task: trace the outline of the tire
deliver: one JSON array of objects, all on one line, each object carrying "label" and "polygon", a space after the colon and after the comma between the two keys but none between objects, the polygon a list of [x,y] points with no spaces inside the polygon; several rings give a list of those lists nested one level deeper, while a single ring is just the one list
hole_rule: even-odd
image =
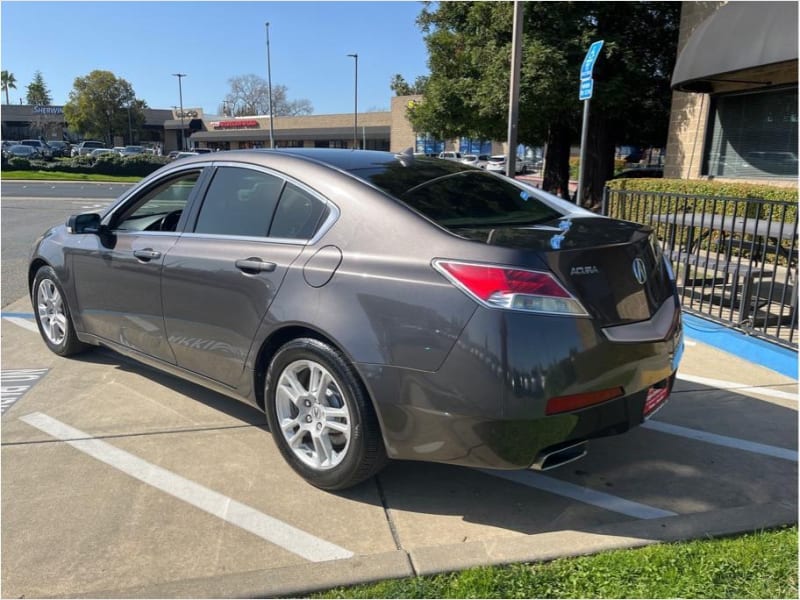
[{"label": "tire", "polygon": [[286,462],[303,478],[316,487],[327,490],[339,490],[354,486],[377,473],[385,465],[387,458],[377,418],[370,399],[354,368],[339,351],[316,339],[300,338],[287,343],[279,349],[272,359],[266,376],[265,397],[267,420],[276,443]]},{"label": "tire", "polygon": [[45,343],[52,352],[64,357],[76,354],[86,350],[91,346],[80,341],[77,336],[63,289],[60,284],[54,270],[48,266],[44,266],[37,271],[32,288],[32,299],[34,314],[39,331]]}]

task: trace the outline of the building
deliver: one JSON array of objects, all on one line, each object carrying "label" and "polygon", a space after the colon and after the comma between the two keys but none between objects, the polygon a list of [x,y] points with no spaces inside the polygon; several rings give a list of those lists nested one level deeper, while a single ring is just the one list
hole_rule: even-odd
[{"label": "building", "polygon": [[665,165],[665,177],[721,179],[797,186],[798,164],[798,2],[736,2],[683,2],[677,60],[672,79],[673,97]]}]

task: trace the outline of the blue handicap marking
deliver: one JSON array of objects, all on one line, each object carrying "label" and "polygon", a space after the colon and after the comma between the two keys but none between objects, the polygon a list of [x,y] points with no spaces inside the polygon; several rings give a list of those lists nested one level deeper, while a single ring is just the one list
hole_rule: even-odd
[{"label": "blue handicap marking", "polygon": [[580,74],[580,79],[582,80],[591,78],[594,65],[598,57],[604,43],[604,40],[600,40],[591,44],[582,64]]}]

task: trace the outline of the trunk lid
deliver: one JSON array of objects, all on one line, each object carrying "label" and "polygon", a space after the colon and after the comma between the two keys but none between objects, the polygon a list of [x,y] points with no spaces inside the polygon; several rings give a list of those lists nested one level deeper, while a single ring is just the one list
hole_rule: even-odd
[{"label": "trunk lid", "polygon": [[598,217],[573,217],[563,218],[537,225],[470,228],[458,228],[453,232],[468,239],[488,244],[535,252],[565,286],[584,306],[589,313],[603,327],[648,320],[673,293],[673,286],[650,228],[633,223]]}]

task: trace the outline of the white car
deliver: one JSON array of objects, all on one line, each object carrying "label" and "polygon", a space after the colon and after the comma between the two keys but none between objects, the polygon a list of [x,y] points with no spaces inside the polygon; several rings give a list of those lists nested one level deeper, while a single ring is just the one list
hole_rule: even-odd
[{"label": "white car", "polygon": [[460,162],[464,156],[459,152],[449,151],[447,152],[441,152],[438,157],[438,158],[447,160],[456,161]]},{"label": "white car", "polygon": [[[486,171],[495,172],[505,174],[506,170],[506,159],[505,155],[496,155],[490,157],[486,165]],[[515,175],[523,174],[525,171],[525,166],[522,160],[518,157],[515,162]]]}]

